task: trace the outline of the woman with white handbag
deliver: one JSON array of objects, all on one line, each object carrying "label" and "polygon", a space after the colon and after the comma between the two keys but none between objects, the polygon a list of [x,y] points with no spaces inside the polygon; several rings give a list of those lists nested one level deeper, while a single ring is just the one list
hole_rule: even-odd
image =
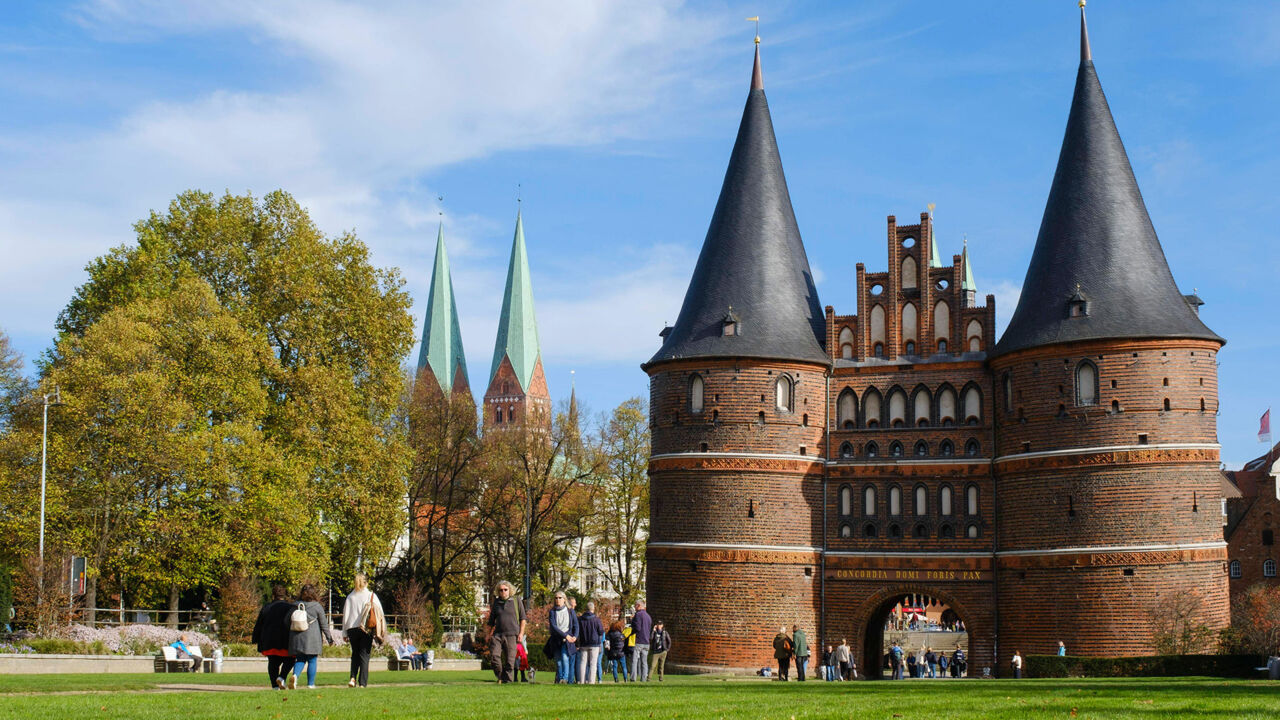
[{"label": "woman with white handbag", "polygon": [[307,687],[314,690],[318,659],[324,642],[333,643],[328,618],[319,602],[316,588],[311,584],[304,584],[299,593],[296,608],[289,616],[289,652],[295,659],[294,669],[288,680],[288,689],[296,688],[300,674],[305,667],[307,674]]},{"label": "woman with white handbag", "polygon": [[349,687],[367,687],[369,666],[373,640],[377,638],[381,642],[385,642],[386,634],[385,614],[378,596],[368,589],[368,580],[364,574],[356,574],[354,581],[354,589],[346,598],[343,615],[343,633],[352,648]]}]

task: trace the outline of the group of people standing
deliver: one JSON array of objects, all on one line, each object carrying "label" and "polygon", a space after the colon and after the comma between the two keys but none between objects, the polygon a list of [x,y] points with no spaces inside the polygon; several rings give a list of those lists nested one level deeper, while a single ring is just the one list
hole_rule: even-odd
[{"label": "group of people standing", "polygon": [[[314,689],[319,657],[324,643],[335,644],[328,617],[318,599],[318,591],[313,584],[303,584],[294,600],[290,600],[283,585],[272,586],[272,599],[260,611],[251,637],[260,653],[267,658],[269,683],[276,690],[297,688],[305,671],[306,687]],[[367,687],[369,663],[373,641],[385,642],[386,632],[385,616],[379,597],[369,590],[367,578],[359,573],[355,578],[355,588],[346,598],[343,615],[342,634],[351,646],[351,666],[348,687]]]},{"label": "group of people standing", "polygon": [[[664,676],[667,655],[672,646],[672,639],[662,620],[655,622],[647,612],[643,601],[637,602],[630,621],[615,620],[608,625],[596,614],[595,602],[589,601],[583,614],[576,613],[576,601],[562,592],[556,592],[548,612],[549,637],[542,649],[545,656],[556,661],[555,683],[560,684],[596,684],[602,680],[606,669],[613,675],[614,682],[644,682],[655,674],[660,682]],[[513,597],[514,589],[509,582],[503,581],[498,584],[488,617],[490,658],[500,683],[515,682],[525,669],[529,671],[527,679],[532,682],[533,674],[527,663],[526,631],[527,627],[522,599]]]},{"label": "group of people standing", "polygon": [[794,624],[791,629],[791,635],[787,635],[787,628],[782,626],[773,641],[774,655],[779,667],[779,680],[788,681],[791,662],[794,658],[798,681],[804,681],[810,654],[806,633]]},{"label": "group of people standing", "polygon": [[931,647],[924,647],[917,651],[905,651],[896,640],[885,657],[885,666],[892,671],[892,679],[914,678],[963,677],[967,671],[967,658],[963,648],[956,648],[950,657],[944,652],[935,652]]}]

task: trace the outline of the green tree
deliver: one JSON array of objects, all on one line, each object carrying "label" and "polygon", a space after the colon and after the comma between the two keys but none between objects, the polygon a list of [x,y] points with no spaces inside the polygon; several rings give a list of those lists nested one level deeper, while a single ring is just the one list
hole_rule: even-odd
[{"label": "green tree", "polygon": [[[137,245],[118,247],[88,265],[89,278],[58,318],[59,343],[45,361],[54,370],[66,361],[66,343],[84,335],[114,309],[141,300],[171,296],[183,278],[190,274],[206,282],[219,304],[250,335],[266,343],[251,371],[265,391],[265,409],[259,428],[266,448],[253,462],[268,462],[267,471],[288,479],[294,491],[309,498],[336,573],[348,579],[359,565],[376,567],[388,558],[399,534],[407,448],[393,415],[400,390],[399,362],[412,344],[409,299],[397,271],[372,267],[366,247],[352,232],[326,239],[292,197],[280,190],[258,199],[228,194],[217,200],[211,194],[193,191],[180,194],[165,213],[155,213],[136,224]],[[293,527],[292,533],[317,533],[315,525]],[[202,540],[174,534],[171,541],[180,544]]]},{"label": "green tree", "polygon": [[637,397],[625,401],[616,408],[604,428],[601,445],[604,463],[596,489],[596,509],[589,526],[599,551],[597,567],[624,607],[640,596],[645,574],[645,550],[649,527],[649,492],[648,467],[650,452],[650,437],[645,401]]}]

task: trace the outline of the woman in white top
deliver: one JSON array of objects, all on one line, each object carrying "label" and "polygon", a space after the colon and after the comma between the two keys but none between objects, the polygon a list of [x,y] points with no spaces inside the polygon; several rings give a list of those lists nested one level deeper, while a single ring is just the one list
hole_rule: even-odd
[{"label": "woman in white top", "polygon": [[356,574],[354,581],[354,588],[345,601],[343,615],[343,633],[352,648],[349,687],[367,687],[369,666],[372,644],[375,637],[383,642],[386,633],[385,616],[379,597],[368,589],[368,580],[364,574]]}]

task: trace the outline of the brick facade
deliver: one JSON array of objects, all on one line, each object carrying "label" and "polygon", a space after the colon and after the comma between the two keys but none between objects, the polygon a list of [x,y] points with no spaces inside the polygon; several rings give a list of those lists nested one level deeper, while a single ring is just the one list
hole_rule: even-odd
[{"label": "brick facade", "polygon": [[1227,517],[1226,535],[1230,593],[1233,598],[1256,584],[1280,585],[1280,552],[1277,548],[1276,536],[1280,530],[1280,484],[1275,474],[1280,456],[1280,446],[1276,446],[1265,456],[1248,464],[1249,469],[1226,473],[1230,480],[1238,486],[1242,496],[1228,499],[1226,503]]},{"label": "brick facade", "polygon": [[[676,642],[670,661],[689,668],[756,668],[772,664],[771,640],[780,625],[801,624],[817,648],[847,639],[861,669],[878,667],[884,619],[897,598],[912,592],[943,600],[968,626],[971,673],[1003,673],[1013,652],[1048,653],[1063,639],[1074,655],[1116,655],[1151,652],[1148,607],[1162,594],[1194,592],[1204,599],[1204,620],[1217,628],[1229,621],[1216,430],[1218,343],[1202,340],[1113,340],[1031,349],[989,360],[995,341],[995,302],[989,294],[982,305],[962,289],[963,257],[942,268],[929,267],[933,230],[926,213],[917,226],[888,221],[888,271],[869,273],[858,263],[855,282],[860,315],[841,314],[827,306],[825,338],[831,365],[743,358],[684,359],[649,365],[652,448],[648,593],[651,613],[666,620]],[[793,389],[790,408],[779,408],[777,385],[784,377]],[[701,383],[701,406],[696,406],[694,383]],[[1077,388],[1080,376],[1097,387]]]}]

